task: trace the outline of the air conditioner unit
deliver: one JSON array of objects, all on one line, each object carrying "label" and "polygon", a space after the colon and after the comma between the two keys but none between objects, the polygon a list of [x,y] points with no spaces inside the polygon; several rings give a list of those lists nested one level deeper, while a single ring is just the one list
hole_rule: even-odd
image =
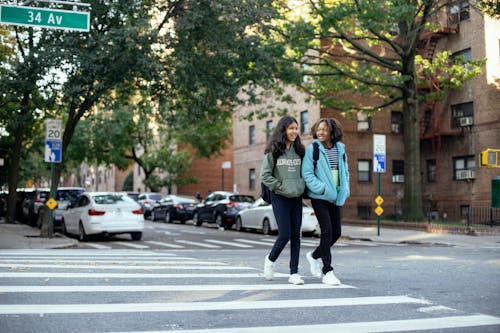
[{"label": "air conditioner unit", "polygon": [[462,180],[475,179],[475,174],[474,170],[460,170],[458,171],[457,172],[457,180]]},{"label": "air conditioner unit", "polygon": [[404,183],[404,175],[393,175],[392,178],[392,182],[395,183]]},{"label": "air conditioner unit", "polygon": [[461,127],[472,126],[473,124],[473,117],[463,117],[461,118],[460,119],[460,125]]}]

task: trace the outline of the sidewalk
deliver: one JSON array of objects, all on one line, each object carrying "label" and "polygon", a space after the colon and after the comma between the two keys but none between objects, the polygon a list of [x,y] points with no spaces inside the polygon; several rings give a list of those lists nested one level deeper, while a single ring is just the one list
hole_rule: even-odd
[{"label": "sidewalk", "polygon": [[[418,230],[387,228],[382,227],[380,230],[380,235],[377,235],[377,226],[368,226],[350,225],[346,224],[342,226],[342,238],[350,240],[370,241],[377,242],[401,244],[407,243],[412,244],[443,246],[463,246],[474,247],[472,246],[495,247],[500,248],[500,235],[488,236],[474,236],[453,234],[433,233]],[[8,224],[0,219],[0,249],[56,249],[77,247],[79,243],[78,240],[64,236],[59,233],[55,233],[53,238],[41,238],[39,229],[23,224]]]}]

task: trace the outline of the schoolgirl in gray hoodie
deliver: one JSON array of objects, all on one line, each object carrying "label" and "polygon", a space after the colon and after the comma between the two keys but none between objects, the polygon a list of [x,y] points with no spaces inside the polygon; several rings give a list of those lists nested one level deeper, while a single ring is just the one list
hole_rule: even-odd
[{"label": "schoolgirl in gray hoodie", "polygon": [[265,257],[264,270],[264,276],[266,280],[273,280],[274,264],[286,245],[290,240],[290,272],[289,283],[296,284],[303,284],[304,282],[298,273],[298,267],[300,251],[300,238],[302,218],[302,197],[305,187],[305,183],[301,176],[301,165],[305,150],[304,146],[300,140],[298,123],[296,119],[290,116],[286,116],[280,119],[265,150],[265,156],[261,167],[260,176],[262,182],[271,189],[271,203],[278,227],[278,236],[269,254]]}]

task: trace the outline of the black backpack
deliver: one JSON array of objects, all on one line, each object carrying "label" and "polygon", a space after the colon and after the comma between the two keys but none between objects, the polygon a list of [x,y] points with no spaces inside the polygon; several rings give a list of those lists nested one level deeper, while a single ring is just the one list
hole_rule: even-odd
[{"label": "black backpack", "polygon": [[[261,196],[263,200],[267,203],[271,203],[271,191],[265,184],[261,182]],[[313,142],[313,154],[314,172],[316,169],[317,162],[319,158],[319,146],[317,142]],[[273,157],[273,165],[272,174],[274,174],[274,172],[276,165],[277,161],[277,157]],[[306,193],[307,191],[307,187],[305,191],[304,190],[303,198],[308,199],[310,199],[309,198]]]}]

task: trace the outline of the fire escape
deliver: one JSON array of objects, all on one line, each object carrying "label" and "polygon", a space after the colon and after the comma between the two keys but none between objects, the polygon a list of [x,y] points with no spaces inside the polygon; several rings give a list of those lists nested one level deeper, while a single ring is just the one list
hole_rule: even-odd
[{"label": "fire escape", "polygon": [[[422,102],[421,110],[420,129],[420,137],[421,141],[427,142],[431,143],[434,156],[440,156],[442,140],[444,136],[450,136],[463,135],[463,131],[445,131],[442,122],[442,104],[439,100],[435,99],[434,100]],[[457,34],[460,28],[459,23],[460,21],[458,12],[455,14],[445,13],[442,18],[436,17],[434,22],[439,28],[434,31],[424,31],[419,38],[419,44],[418,51],[420,55],[432,63],[438,42],[443,38],[453,34]],[[431,77],[426,84],[418,87],[418,93],[423,95],[427,94],[436,93],[441,90],[439,81],[436,77]],[[438,176],[439,164],[439,158],[436,158],[436,177]]]}]

